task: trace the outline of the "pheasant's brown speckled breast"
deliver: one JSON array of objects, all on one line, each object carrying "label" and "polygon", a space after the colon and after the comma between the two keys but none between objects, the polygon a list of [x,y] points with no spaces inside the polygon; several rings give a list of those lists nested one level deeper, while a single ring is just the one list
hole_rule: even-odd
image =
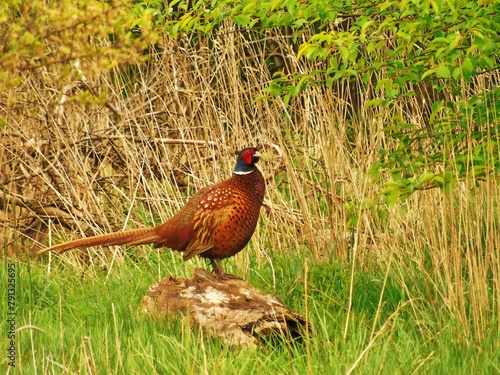
[{"label": "pheasant's brown speckled breast", "polygon": [[222,218],[221,222],[213,238],[214,247],[201,254],[202,257],[220,259],[231,257],[243,249],[249,241],[255,230],[258,221],[260,210],[262,204],[265,191],[265,183],[260,171],[258,169],[247,175],[234,175],[225,185],[214,191],[214,196],[210,195],[200,203],[203,207],[210,206],[215,208],[214,213],[221,209]]},{"label": "pheasant's brown speckled breast", "polygon": [[265,182],[260,171],[256,169],[251,173],[244,175],[235,174],[229,179],[214,188],[198,203],[197,216],[194,221],[194,232],[201,234],[200,243],[214,244],[212,248],[199,252],[194,247],[192,252],[188,249],[184,254],[184,258],[190,258],[196,253],[205,258],[214,259],[223,259],[234,255],[243,249],[254,233],[259,217],[260,209],[264,200]]},{"label": "pheasant's brown speckled breast", "polygon": [[157,227],[158,234],[164,239],[159,245],[168,247],[174,250],[183,251],[183,257],[185,261],[196,255],[211,259],[223,259],[234,255],[243,249],[255,231],[265,191],[265,181],[260,171],[256,169],[248,174],[234,174],[231,178],[200,190],[191,199],[178,213],[165,223]]}]

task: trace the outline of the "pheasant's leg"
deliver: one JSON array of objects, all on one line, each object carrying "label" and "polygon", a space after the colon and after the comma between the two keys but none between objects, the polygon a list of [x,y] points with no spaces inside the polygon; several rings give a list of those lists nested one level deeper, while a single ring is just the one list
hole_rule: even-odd
[{"label": "pheasant's leg", "polygon": [[225,274],[221,264],[220,259],[210,259],[210,262],[213,268],[213,272],[220,278],[224,278]]}]

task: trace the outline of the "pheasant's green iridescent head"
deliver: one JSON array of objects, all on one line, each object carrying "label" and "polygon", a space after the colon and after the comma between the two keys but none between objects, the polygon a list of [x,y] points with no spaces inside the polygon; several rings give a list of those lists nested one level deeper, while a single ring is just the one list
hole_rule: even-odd
[{"label": "pheasant's green iridescent head", "polygon": [[246,148],[236,152],[238,156],[235,168],[233,172],[234,174],[238,174],[242,175],[252,173],[256,168],[255,163],[259,162],[260,155],[256,148]]}]

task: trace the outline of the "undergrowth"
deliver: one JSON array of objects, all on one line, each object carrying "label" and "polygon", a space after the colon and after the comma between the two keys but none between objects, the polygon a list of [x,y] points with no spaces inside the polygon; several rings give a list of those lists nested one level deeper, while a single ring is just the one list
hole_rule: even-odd
[{"label": "undergrowth", "polygon": [[[274,266],[280,275],[276,286],[269,285],[269,268],[254,268],[250,281],[253,285],[278,296],[291,308],[307,317],[312,326],[309,336],[295,342],[277,341],[266,343],[256,349],[229,348],[189,324],[189,319],[179,317],[165,320],[152,318],[139,313],[140,302],[150,284],[170,273],[172,259],[169,251],[158,252],[149,250],[147,262],[130,258],[117,262],[112,273],[92,266],[81,268],[75,273],[75,267],[61,261],[55,262],[49,273],[45,265],[35,262],[15,262],[18,282],[17,349],[20,360],[16,368],[9,368],[10,373],[144,373],[173,374],[202,373],[243,374],[259,372],[264,374],[345,373],[354,370],[359,373],[493,373],[500,356],[494,337],[490,335],[477,347],[470,346],[455,336],[457,322],[448,319],[445,310],[433,311],[431,306],[423,301],[413,301],[394,276],[387,276],[386,270],[379,268],[357,272],[354,282],[354,299],[349,317],[348,312],[350,280],[349,269],[340,263],[312,264],[310,257],[297,255],[291,259],[283,254],[277,256]],[[2,311],[6,311],[5,289],[1,297]],[[7,259],[3,261],[1,272],[5,279]],[[184,264],[185,272],[192,272],[193,265]],[[0,327],[4,333],[7,325],[4,318]],[[424,288],[423,281],[417,281],[416,288]],[[421,306],[416,317],[415,306]],[[157,274],[157,264],[163,269]],[[351,319],[345,332],[347,319]]]}]

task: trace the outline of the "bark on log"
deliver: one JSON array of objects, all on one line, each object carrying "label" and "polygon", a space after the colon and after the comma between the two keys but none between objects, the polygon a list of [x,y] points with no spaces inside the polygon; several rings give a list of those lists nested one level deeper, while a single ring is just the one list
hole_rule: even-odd
[{"label": "bark on log", "polygon": [[203,269],[196,269],[192,279],[185,279],[168,277],[161,281],[151,285],[147,295],[142,299],[141,308],[142,312],[159,317],[163,317],[178,314],[189,314],[192,322],[202,327],[203,330],[218,338],[228,345],[246,346],[251,347],[256,346],[263,337],[276,336],[286,338],[292,338],[301,337],[307,322],[298,314],[291,311],[276,297],[262,292],[236,276],[227,275],[231,278],[220,279]]}]

